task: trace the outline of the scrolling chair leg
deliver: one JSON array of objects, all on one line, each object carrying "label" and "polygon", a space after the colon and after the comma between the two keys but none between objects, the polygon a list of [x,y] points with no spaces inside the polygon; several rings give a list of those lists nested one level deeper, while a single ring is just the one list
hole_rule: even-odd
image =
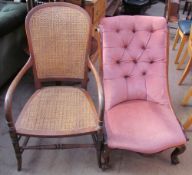
[{"label": "scrolling chair leg", "polygon": [[172,152],[171,157],[171,162],[174,166],[175,165],[179,163],[179,160],[178,156],[183,153],[184,153],[185,149],[186,151],[186,146],[185,145],[181,145],[183,146],[176,147],[174,151]]}]

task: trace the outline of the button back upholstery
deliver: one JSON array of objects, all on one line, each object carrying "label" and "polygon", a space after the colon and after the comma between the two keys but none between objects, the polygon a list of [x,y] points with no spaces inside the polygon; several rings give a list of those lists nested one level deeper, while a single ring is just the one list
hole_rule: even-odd
[{"label": "button back upholstery", "polygon": [[167,57],[167,39],[168,33],[166,20],[162,17],[136,16],[117,16],[119,17],[104,18],[101,22],[100,27],[102,40],[103,54],[103,79],[105,98],[105,123],[107,135],[107,143],[110,148],[126,149],[143,153],[154,153],[159,152],[165,149],[184,144],[186,140],[180,125],[171,107],[169,98],[167,82],[167,66],[168,62]]},{"label": "button back upholstery", "polygon": [[166,84],[167,79],[166,78],[166,44],[167,30],[166,23],[164,18],[148,17],[143,17],[139,16],[129,17],[122,16],[102,20],[101,27],[103,34],[103,66],[105,95],[106,109],[108,109],[121,102],[129,100],[145,100],[155,102],[162,104],[168,104]]}]

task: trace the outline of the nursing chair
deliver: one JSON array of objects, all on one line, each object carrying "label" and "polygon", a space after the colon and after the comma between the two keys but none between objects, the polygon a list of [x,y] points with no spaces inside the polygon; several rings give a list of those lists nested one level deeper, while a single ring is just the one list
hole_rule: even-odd
[{"label": "nursing chair", "polygon": [[[8,124],[10,135],[17,159],[18,166],[18,170],[21,170],[22,158],[23,151],[27,149],[58,149],[81,148],[96,147],[97,155],[99,165],[101,168],[101,149],[103,141],[102,125],[103,107],[103,93],[101,83],[98,75],[94,67],[89,58],[91,29],[91,21],[89,15],[83,9],[78,6],[66,3],[57,3],[48,3],[34,7],[27,15],[25,24],[30,53],[30,57],[28,61],[10,85],[5,98],[5,107],[6,119]],[[18,84],[23,76],[31,67],[33,70],[36,90],[29,99],[15,121],[12,115],[12,102],[13,94]],[[43,138],[56,138],[81,136],[84,135],[91,135],[93,139],[93,143],[77,144],[67,144],[39,145],[31,145],[27,144],[30,137]],[[93,102],[87,90],[86,92],[88,66],[92,71],[97,83],[98,91],[99,103],[97,112]],[[81,87],[61,86],[49,86],[45,87],[45,82],[52,82],[52,84],[59,81],[64,82],[80,83]]]},{"label": "nursing chair", "polygon": [[[191,20],[182,20],[178,22],[178,26],[175,37],[173,45],[173,50],[175,49],[177,44],[180,38],[181,40],[180,45],[178,51],[176,55],[175,62],[175,64],[178,64],[179,63],[179,59],[183,49],[188,40],[190,32]],[[176,68],[179,69],[181,65]]]},{"label": "nursing chair", "polygon": [[168,40],[168,33],[166,20],[162,17],[140,16],[116,16],[118,17],[105,18],[101,21],[100,26],[102,45],[103,58],[102,60],[103,64],[101,68],[104,89],[105,103],[105,112],[104,116],[107,138],[107,144],[105,150],[105,164],[109,164],[109,154],[112,149],[123,149],[145,154],[150,154],[157,153],[170,148],[175,148],[171,155],[171,162],[175,164],[179,163],[178,155],[184,152],[185,148],[186,138],[178,120],[175,115],[171,106],[168,89]]}]

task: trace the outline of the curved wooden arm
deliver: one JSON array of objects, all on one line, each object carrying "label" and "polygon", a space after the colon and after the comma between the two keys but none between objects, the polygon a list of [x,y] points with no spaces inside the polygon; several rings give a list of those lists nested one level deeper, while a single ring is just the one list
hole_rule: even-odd
[{"label": "curved wooden arm", "polygon": [[32,61],[30,57],[29,60],[27,62],[20,71],[14,79],[10,86],[9,87],[5,97],[5,101],[4,105],[5,111],[6,121],[7,119],[8,125],[9,127],[14,128],[14,124],[12,116],[12,102],[13,94],[17,86],[21,79],[24,75],[29,69],[31,66],[32,68]]},{"label": "curved wooden arm", "polygon": [[91,70],[92,71],[96,81],[98,93],[98,112],[100,121],[100,125],[102,125],[103,121],[104,111],[104,93],[101,81],[100,82],[100,78],[94,66],[90,60],[89,58],[88,61],[88,65]]}]

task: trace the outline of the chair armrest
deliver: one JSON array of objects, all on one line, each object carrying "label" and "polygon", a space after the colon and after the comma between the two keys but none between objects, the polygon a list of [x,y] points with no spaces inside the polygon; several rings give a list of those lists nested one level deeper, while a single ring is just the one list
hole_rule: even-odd
[{"label": "chair armrest", "polygon": [[12,102],[13,94],[18,84],[24,75],[29,69],[30,68],[32,67],[32,61],[30,57],[29,60],[27,62],[20,71],[14,79],[8,89],[5,97],[5,101],[4,106],[6,119],[9,127],[12,128],[14,128],[14,124],[12,116]]},{"label": "chair armrest", "polygon": [[88,59],[88,65],[91,70],[93,73],[94,77],[96,81],[98,93],[98,113],[100,121],[100,126],[101,126],[103,122],[104,112],[104,93],[101,81],[99,76],[96,70],[96,69],[92,63],[90,59]]}]

